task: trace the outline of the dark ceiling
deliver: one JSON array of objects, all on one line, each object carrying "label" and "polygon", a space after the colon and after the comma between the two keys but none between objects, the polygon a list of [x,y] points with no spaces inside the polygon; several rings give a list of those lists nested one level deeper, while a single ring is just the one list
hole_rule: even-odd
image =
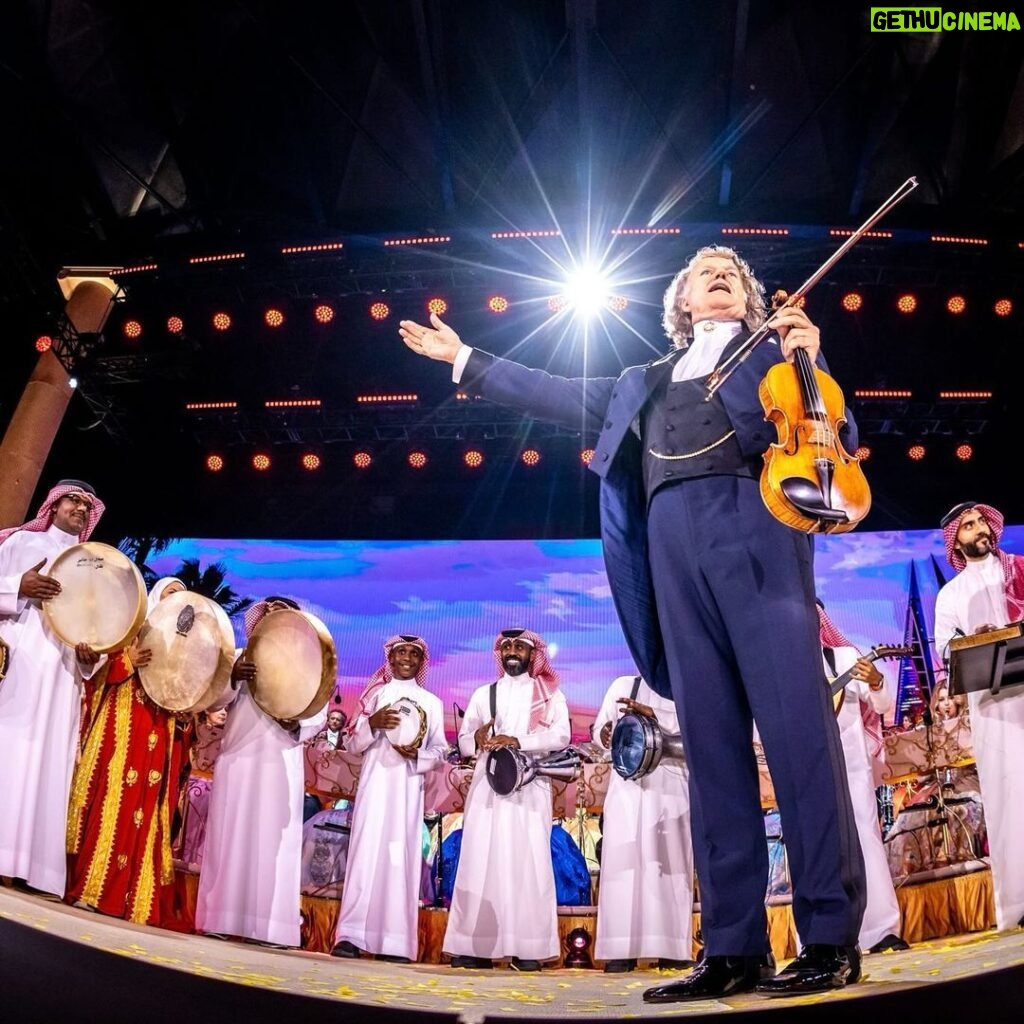
[{"label": "dark ceiling", "polygon": [[[772,286],[796,286],[837,244],[827,228],[855,226],[903,180],[915,174],[921,185],[883,225],[894,237],[862,242],[810,297],[834,371],[848,391],[884,385],[912,390],[913,402],[857,407],[877,449],[868,466],[877,502],[868,527],[930,527],[943,507],[968,496],[1012,504],[1016,491],[1002,465],[1017,458],[1005,368],[1017,358],[1024,307],[1024,85],[1022,32],[870,33],[867,3],[646,0],[389,0],[133,3],[110,0],[12,0],[0,8],[0,87],[6,148],[0,170],[0,308],[5,324],[0,423],[6,422],[36,358],[32,343],[61,313],[60,266],[158,267],[123,279],[127,297],[78,371],[81,381],[46,471],[94,477],[109,497],[108,535],[507,536],[595,534],[594,484],[578,464],[583,440],[453,402],[443,367],[421,365],[397,343],[397,317],[422,317],[427,297],[444,295],[465,338],[563,372],[613,373],[663,347],[656,309],[662,289],[689,252],[731,226],[789,226],[789,236],[742,236],[736,243]],[[541,331],[558,266],[589,249],[617,265],[628,309],[604,320],[585,346],[564,320]],[[954,406],[935,401],[940,388],[991,388],[993,399]],[[411,407],[359,407],[360,393],[417,392]],[[319,397],[319,412],[266,413],[265,399]],[[458,464],[467,441],[488,446],[486,467],[472,478]],[[195,416],[185,402],[229,399],[240,404],[231,414]],[[932,435],[928,459],[911,466],[902,451],[911,434]],[[414,443],[432,445],[428,470],[413,474],[402,460]],[[316,475],[286,468],[308,446],[325,459]],[[838,298],[854,284],[866,296],[862,314],[841,313]],[[913,319],[894,313],[895,295],[911,288],[921,299]],[[205,324],[215,309],[230,310],[236,325],[223,339]],[[948,446],[973,432],[977,458],[958,465]],[[494,240],[492,232],[558,229],[558,238]],[[246,462],[258,448],[275,451],[273,470],[259,477]],[[546,454],[532,471],[515,460],[528,437]],[[273,337],[261,320],[270,303],[285,311],[286,326]],[[357,475],[350,460],[358,445],[373,448],[375,467]],[[345,248],[292,257],[281,248],[327,241]],[[503,318],[482,311],[488,295],[501,292],[513,305]],[[336,307],[334,323],[317,328],[309,312],[321,300]],[[954,319],[941,307],[953,292],[968,297],[967,314]],[[201,470],[207,451],[223,452],[228,467],[218,476]],[[678,234],[612,236],[613,228],[678,228]],[[193,266],[189,257],[240,252],[245,259]],[[388,248],[399,237],[447,237],[451,242]],[[373,299],[388,301],[391,318],[376,324],[366,313]],[[121,329],[129,316],[144,324],[143,337],[128,344]],[[184,337],[170,337],[162,325],[172,312],[186,321]],[[988,244],[931,242],[931,234],[986,239]],[[1013,315],[995,318],[991,303],[1008,296]],[[534,500],[507,508],[500,498],[526,491]]]}]

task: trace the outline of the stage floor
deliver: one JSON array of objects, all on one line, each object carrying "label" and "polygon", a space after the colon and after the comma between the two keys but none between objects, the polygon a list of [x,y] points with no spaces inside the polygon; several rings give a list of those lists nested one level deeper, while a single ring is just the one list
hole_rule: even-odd
[{"label": "stage floor", "polygon": [[[641,1000],[643,989],[671,978],[675,973],[647,969],[624,975],[557,969],[522,975],[507,970],[465,971],[429,964],[399,965],[365,959],[349,962],[310,952],[284,951],[137,926],[10,889],[0,887],[0,921],[4,926],[4,959],[11,950],[32,947],[32,942],[17,943],[19,928],[27,940],[42,934],[65,941],[55,945],[57,962],[39,965],[39,982],[52,985],[75,976],[71,964],[78,950],[103,955],[113,978],[125,973],[124,958],[160,972],[162,990],[174,990],[175,981],[165,971],[246,988],[251,997],[254,988],[285,997],[331,1001],[334,1019],[439,1015],[468,1023],[486,1020],[590,1019],[700,1017],[722,1012],[794,1012],[796,1007],[828,1009],[829,1019],[850,1019],[891,1009],[936,1003],[948,1010],[969,1004],[989,1021],[1000,1019],[997,1001],[985,1003],[984,991],[995,993],[1011,977],[1018,992],[1024,960],[1024,931],[976,933],[923,942],[906,952],[867,956],[864,962],[865,982],[838,992],[797,999],[767,1000],[750,994],[723,1001],[649,1006]],[[189,978],[176,979],[183,988]],[[972,982],[969,992],[960,982]]]}]

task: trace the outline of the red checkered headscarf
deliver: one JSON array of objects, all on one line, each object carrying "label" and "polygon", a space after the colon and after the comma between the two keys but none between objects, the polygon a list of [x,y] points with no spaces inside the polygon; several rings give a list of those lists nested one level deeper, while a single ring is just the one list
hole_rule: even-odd
[{"label": "red checkered headscarf", "polygon": [[502,662],[501,647],[502,642],[508,639],[520,639],[533,647],[528,672],[533,682],[533,693],[528,728],[532,732],[539,726],[547,727],[550,723],[547,713],[552,696],[558,688],[558,675],[549,663],[546,642],[538,635],[526,629],[504,630],[497,637],[493,648],[499,671],[503,677],[506,670]]},{"label": "red checkered headscarf", "polygon": [[98,498],[90,485],[78,480],[65,479],[58,482],[50,491],[40,507],[34,519],[22,525],[0,530],[0,545],[12,534],[22,531],[45,533],[53,523],[56,504],[66,495],[72,493],[87,493],[94,504],[88,515],[86,525],[79,535],[79,543],[87,540],[95,528],[105,509],[104,503]]},{"label": "red checkered headscarf", "polygon": [[426,641],[419,636],[407,635],[393,635],[384,643],[383,648],[386,658],[384,664],[375,672],[358,698],[357,709],[346,730],[350,734],[354,731],[361,716],[368,713],[372,703],[373,694],[394,679],[390,661],[391,653],[395,647],[406,644],[416,647],[423,653],[421,665],[415,677],[417,685],[424,687],[429,659],[429,650]]},{"label": "red checkered headscarf", "polygon": [[253,604],[244,612],[244,624],[245,634],[248,639],[259,622],[268,614],[270,604],[277,602],[282,603],[296,610],[300,610],[298,605],[293,599],[277,596],[271,596]]},{"label": "red checkered headscarf", "polygon": [[[873,761],[884,765],[884,743],[881,717],[869,703],[859,699],[858,705],[868,742],[868,749]],[[835,625],[825,611],[820,602],[817,607],[820,627],[819,635],[821,646],[829,648],[849,647],[857,650],[854,646]]]},{"label": "red checkered headscarf", "polygon": [[947,558],[952,567],[959,573],[966,567],[966,559],[956,548],[956,539],[963,517],[967,512],[978,510],[989,526],[993,537],[992,547],[1002,566],[1009,619],[1014,622],[1024,618],[1024,558],[1006,553],[998,548],[1004,527],[1004,517],[999,511],[988,505],[972,502],[966,502],[953,508],[941,521]]}]

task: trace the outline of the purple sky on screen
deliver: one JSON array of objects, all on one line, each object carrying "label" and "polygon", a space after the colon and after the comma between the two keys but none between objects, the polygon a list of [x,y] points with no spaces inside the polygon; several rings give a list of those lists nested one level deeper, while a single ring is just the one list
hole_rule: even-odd
[{"label": "purple sky on screen", "polygon": [[[584,736],[611,679],[635,671],[619,629],[597,540],[420,542],[178,540],[150,564],[161,575],[172,572],[183,558],[225,562],[230,583],[238,593],[259,598],[275,592],[290,596],[325,622],[338,646],[339,676],[349,708],[383,658],[382,642],[394,633],[411,632],[425,636],[432,650],[428,684],[444,701],[451,736],[453,700],[465,707],[474,688],[495,679],[496,669],[491,649],[498,630],[519,625],[540,633],[554,650],[553,661],[570,705],[575,736]],[[915,565],[930,626],[938,584],[931,555],[947,579],[953,574],[945,559],[940,530],[915,532],[855,533],[816,539],[815,568],[819,594],[837,625],[859,648],[902,641],[911,561]],[[1009,551],[1024,551],[1024,527],[1010,527],[1002,544]],[[241,639],[241,617],[235,620],[236,638]],[[883,670],[894,674],[896,662],[886,662]]]}]

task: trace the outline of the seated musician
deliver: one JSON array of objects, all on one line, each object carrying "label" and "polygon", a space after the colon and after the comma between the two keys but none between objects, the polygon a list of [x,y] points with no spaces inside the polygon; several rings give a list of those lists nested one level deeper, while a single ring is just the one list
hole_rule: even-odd
[{"label": "seated musician", "polygon": [[[68,817],[68,884],[65,902],[139,923],[168,926],[176,921],[170,825],[179,798],[183,767],[187,765],[195,728],[190,715],[178,715],[157,705],[144,690],[136,669],[149,663],[153,653],[133,640],[128,648],[113,655],[89,702],[87,739],[75,771]],[[161,600],[186,588],[178,578],[168,576],[157,581],[149,593],[147,617]]]},{"label": "seated musician", "polygon": [[461,754],[478,758],[466,801],[461,853],[442,950],[452,955],[452,967],[490,968],[494,959],[510,957],[513,970],[540,971],[542,962],[560,956],[555,885],[551,859],[552,793],[549,779],[539,776],[505,797],[494,792],[486,778],[487,753],[507,746],[534,755],[565,749],[571,739],[567,705],[547,656],[547,646],[540,636],[525,629],[508,629],[499,634],[493,647],[501,678],[476,689],[468,705],[458,736]]},{"label": "seated musician", "polygon": [[881,835],[875,789],[880,784],[885,761],[882,737],[882,716],[891,711],[895,703],[882,674],[871,660],[861,656],[831,621],[819,600],[820,636],[827,675],[831,680],[852,669],[852,679],[846,686],[838,720],[853,814],[865,866],[867,903],[859,934],[859,944],[863,950],[873,953],[910,948],[901,936],[901,916]]},{"label": "seated musician", "polygon": [[938,723],[948,721],[961,715],[966,707],[966,700],[963,694],[950,695],[948,683],[945,679],[940,679],[936,684],[929,705],[933,722]]},{"label": "seated musician", "polygon": [[[998,929],[1024,926],[1024,861],[1020,854],[1020,839],[1024,831],[1024,745],[1019,741],[1024,727],[1024,687],[1013,684],[994,694],[987,690],[968,692],[974,749],[986,819]],[[1024,618],[1024,556],[1009,554],[999,547],[1004,525],[1003,515],[991,506],[967,501],[954,507],[941,521],[947,558],[958,574],[938,592],[935,607],[935,649],[945,652],[953,637],[989,631]]]},{"label": "seated musician", "polygon": [[46,574],[46,566],[66,549],[89,538],[105,508],[91,486],[79,480],[59,480],[48,493],[34,519],[21,526],[0,531],[0,639],[7,649],[7,668],[0,695],[0,875],[24,881],[31,888],[60,898],[64,893],[66,877],[65,841],[68,800],[79,739],[83,684],[100,666],[100,657],[86,644],[66,647],[45,624],[41,603],[61,592],[61,584]]},{"label": "seated musician", "polygon": [[[595,952],[609,974],[634,970],[638,959],[657,959],[660,968],[683,967],[692,957],[693,857],[690,829],[688,771],[685,762],[665,760],[648,774],[630,780],[611,771],[603,814],[601,868]],[[614,725],[624,710],[655,719],[666,737],[680,735],[674,702],[658,695],[638,676],[622,676],[611,683],[594,723],[594,733],[603,748],[611,749]]]},{"label": "seated musician", "polygon": [[[196,929],[216,937],[234,936],[278,948],[300,946],[300,898],[304,779],[303,743],[324,727],[325,710],[303,722],[273,719],[258,706],[249,689],[257,677],[257,664],[240,656],[232,673],[239,693],[231,707],[215,768],[206,827],[207,832],[196,906]],[[251,606],[244,615],[247,638],[264,617],[298,605],[288,598],[270,597]]]},{"label": "seated musician", "polygon": [[[417,956],[419,896],[422,866],[422,842],[425,774],[443,764],[448,745],[444,733],[444,710],[439,698],[424,688],[430,652],[425,641],[416,635],[406,634],[391,637],[384,645],[386,660],[363,690],[347,741],[349,751],[364,754],[352,820],[345,882],[332,955],[355,958],[366,951],[385,959],[409,962]],[[413,701],[426,714],[426,731],[418,745],[394,745],[385,730],[397,728],[402,716],[391,706],[400,699]]]},{"label": "seated musician", "polygon": [[314,738],[312,742],[326,746],[333,749],[345,749],[345,730],[347,723],[347,717],[340,703],[340,698],[336,695],[332,700],[328,707],[326,728],[319,733]]}]

